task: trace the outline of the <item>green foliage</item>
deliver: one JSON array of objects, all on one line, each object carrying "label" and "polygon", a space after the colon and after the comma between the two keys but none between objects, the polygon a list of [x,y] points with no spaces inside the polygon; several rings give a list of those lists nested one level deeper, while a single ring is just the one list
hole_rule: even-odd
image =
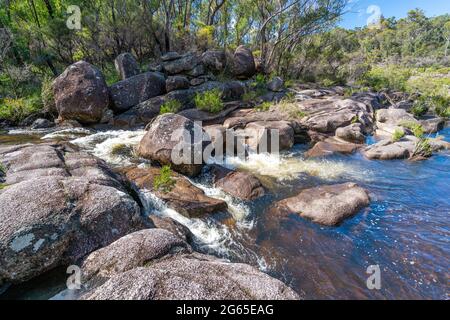
[{"label": "green foliage", "polygon": [[400,127],[401,126],[410,130],[412,130],[411,131],[415,137],[420,138],[424,135],[424,129],[422,125],[418,123],[410,121],[403,121],[400,123]]},{"label": "green foliage", "polygon": [[425,138],[421,138],[416,143],[415,148],[411,157],[412,158],[423,157],[427,158],[432,156],[433,150],[430,144],[429,139]]},{"label": "green foliage", "polygon": [[264,102],[259,105],[255,107],[255,110],[259,112],[262,112],[269,111],[272,105],[272,103],[270,102]]},{"label": "green foliage", "polygon": [[224,105],[221,98],[222,92],[218,89],[213,89],[213,90],[197,93],[194,100],[196,106],[199,110],[206,111],[212,113],[218,113],[223,110]]},{"label": "green foliage", "polygon": [[161,105],[160,111],[160,115],[168,113],[176,113],[180,111],[182,107],[181,102],[175,99],[174,99],[166,101],[163,105]]},{"label": "green foliage", "polygon": [[263,74],[257,74],[255,77],[255,82],[253,84],[254,87],[265,87],[267,84],[267,77]]},{"label": "green foliage", "polygon": [[160,191],[165,193],[170,192],[173,188],[176,182],[172,177],[172,172],[170,166],[165,165],[167,166],[163,166],[161,170],[159,175],[155,177],[153,183],[153,187],[155,191]]},{"label": "green foliage", "polygon": [[449,97],[436,96],[431,98],[431,107],[435,114],[441,117],[446,118],[450,118],[450,97]]},{"label": "green foliage", "polygon": [[399,141],[399,140],[405,136],[405,132],[401,129],[396,129],[393,134],[392,137],[392,141],[395,142]]},{"label": "green foliage", "polygon": [[0,190],[2,190],[6,188],[8,186],[6,184],[2,183],[0,183]]},{"label": "green foliage", "polygon": [[360,120],[358,116],[354,116],[352,119],[351,124],[355,124],[360,122]]},{"label": "green foliage", "polygon": [[6,169],[5,167],[1,162],[0,164],[0,176],[3,175],[7,174],[6,173]]},{"label": "green foliage", "polygon": [[109,63],[102,70],[105,80],[108,86],[110,86],[122,80],[116,70],[113,64]]},{"label": "green foliage", "polygon": [[415,101],[412,108],[411,109],[411,113],[416,117],[420,117],[427,113],[429,109],[428,99],[425,97],[421,97]]},{"label": "green foliage", "polygon": [[20,98],[16,99],[12,98],[6,98],[0,101],[0,119],[5,119],[17,124],[28,116],[41,110],[43,106],[42,104],[41,97],[36,94],[28,98]]},{"label": "green foliage", "polygon": [[374,66],[365,76],[365,77],[362,81],[363,84],[373,88],[378,91],[385,89],[390,89],[402,91],[406,91],[406,84],[407,80],[411,77],[411,71],[407,68],[398,68],[395,66]]}]

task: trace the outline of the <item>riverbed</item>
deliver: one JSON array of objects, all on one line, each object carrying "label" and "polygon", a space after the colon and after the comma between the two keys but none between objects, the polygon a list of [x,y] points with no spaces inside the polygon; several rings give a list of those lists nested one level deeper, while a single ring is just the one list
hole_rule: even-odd
[{"label": "riverbed", "polygon": [[[205,191],[207,195],[225,200],[230,208],[227,214],[220,213],[201,219],[190,219],[165,206],[151,193],[144,190],[139,195],[147,213],[169,216],[187,226],[195,236],[195,249],[216,255],[234,262],[245,262],[255,266],[286,283],[307,299],[449,299],[450,225],[450,151],[439,153],[425,161],[413,162],[405,160],[385,161],[368,161],[359,152],[349,156],[337,155],[324,159],[306,160],[303,155],[308,146],[298,145],[279,157],[267,155],[250,155],[247,161],[227,157],[225,165],[231,168],[248,171],[260,178],[267,190],[266,196],[252,202],[239,201],[213,187],[206,173],[191,181]],[[323,227],[294,215],[277,225],[267,213],[270,205],[277,201],[297,194],[304,188],[353,181],[370,191],[371,205],[337,227]],[[0,144],[39,143],[50,141],[69,141],[109,163],[114,168],[132,165],[149,165],[144,160],[136,158],[131,154],[113,155],[114,146],[118,144],[136,146],[144,134],[144,130],[128,131],[106,131],[96,132],[80,129],[51,133],[45,132],[33,133],[17,130],[0,136]],[[1,298],[14,297],[24,299],[32,298],[49,299],[64,288],[66,274],[63,267],[30,283],[11,288]],[[381,272],[381,290],[367,288],[367,267],[378,265]],[[450,127],[438,133],[450,142]],[[367,143],[373,143],[375,138],[369,137]]]}]

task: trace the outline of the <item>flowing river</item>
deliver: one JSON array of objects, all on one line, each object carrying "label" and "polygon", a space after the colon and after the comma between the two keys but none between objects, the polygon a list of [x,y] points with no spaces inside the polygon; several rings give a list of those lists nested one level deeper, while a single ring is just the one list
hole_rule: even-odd
[{"label": "flowing river", "polygon": [[[235,262],[249,263],[285,282],[306,299],[362,299],[366,298],[385,299],[448,299],[450,291],[449,283],[450,233],[450,151],[439,153],[427,160],[419,162],[400,161],[368,161],[359,153],[350,156],[338,155],[325,159],[305,160],[303,154],[307,147],[298,144],[291,152],[282,154],[280,158],[264,155],[251,155],[247,162],[233,157],[226,159],[226,166],[250,172],[258,176],[269,192],[264,197],[256,201],[246,203],[236,200],[213,187],[208,176],[204,174],[191,181],[204,190],[207,195],[225,200],[229,206],[229,215],[217,214],[201,219],[189,219],[167,207],[150,192],[142,191],[140,195],[147,213],[169,216],[187,226],[195,236],[195,247],[199,250],[217,255]],[[370,206],[337,227],[323,227],[293,215],[275,227],[267,213],[268,208],[276,201],[295,195],[304,188],[343,182],[355,182],[368,190],[372,200]],[[132,153],[125,155],[113,155],[113,148],[118,144],[137,146],[145,131],[107,131],[94,133],[83,128],[47,134],[33,135],[15,130],[6,135],[0,135],[0,144],[35,143],[66,140],[105,160],[114,167],[128,166],[132,164],[143,165],[144,161],[133,157]],[[63,269],[59,269],[32,282],[10,289],[1,298],[50,298],[63,289],[66,275]],[[367,268],[372,265],[378,265],[381,271],[381,290],[370,290],[367,286]],[[438,133],[450,142],[450,127]],[[374,138],[369,138],[367,143],[372,143]]]}]

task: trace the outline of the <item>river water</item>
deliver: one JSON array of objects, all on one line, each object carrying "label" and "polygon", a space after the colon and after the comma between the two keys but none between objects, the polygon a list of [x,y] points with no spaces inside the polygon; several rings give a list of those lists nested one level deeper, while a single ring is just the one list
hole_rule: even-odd
[{"label": "river water", "polygon": [[[280,158],[264,155],[251,155],[247,162],[232,157],[227,159],[226,166],[250,172],[258,176],[268,190],[267,194],[259,200],[248,203],[236,200],[213,187],[208,176],[204,174],[191,181],[202,189],[210,196],[226,200],[229,206],[229,214],[220,213],[201,219],[189,219],[168,208],[149,192],[141,191],[141,199],[148,213],[171,217],[189,227],[195,236],[197,249],[237,262],[249,263],[285,282],[306,299],[448,299],[450,291],[449,281],[450,235],[450,153],[446,151],[435,155],[428,160],[420,162],[399,161],[369,161],[358,153],[349,156],[337,155],[325,159],[305,160],[303,154],[307,147],[299,144],[292,151],[282,154]],[[371,205],[337,227],[323,227],[294,215],[277,224],[266,213],[273,202],[298,194],[303,188],[343,182],[355,182],[368,190],[371,198]],[[0,135],[0,144],[24,142],[36,143],[54,140],[68,140],[117,167],[133,164],[143,164],[143,160],[137,159],[130,155],[114,156],[112,151],[117,144],[137,145],[145,131],[106,131],[93,134],[89,131],[77,130],[50,134],[26,135],[22,132],[14,131],[8,135]],[[49,298],[63,288],[65,276],[64,270],[56,270],[52,276],[47,275],[31,283],[12,289],[4,294],[3,298]],[[367,286],[367,268],[374,265],[380,267],[381,289],[370,290]],[[438,133],[450,142],[450,127]],[[374,138],[369,138],[367,143],[373,143]]]}]

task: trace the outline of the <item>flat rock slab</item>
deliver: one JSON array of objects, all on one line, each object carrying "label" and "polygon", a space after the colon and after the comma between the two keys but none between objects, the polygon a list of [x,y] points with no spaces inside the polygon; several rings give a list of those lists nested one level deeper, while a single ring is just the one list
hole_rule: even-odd
[{"label": "flat rock slab", "polygon": [[172,178],[174,183],[170,191],[165,192],[154,189],[154,180],[160,173],[160,168],[149,168],[145,169],[137,168],[126,171],[127,178],[132,181],[141,189],[146,189],[153,193],[170,207],[182,214],[188,217],[199,217],[219,211],[224,211],[228,208],[226,202],[218,199],[211,198],[205,195],[204,191],[190,183],[186,178],[176,173],[172,173]]},{"label": "flat rock slab", "polygon": [[366,190],[353,183],[340,184],[316,187],[309,189],[303,190],[296,196],[279,201],[270,210],[270,215],[282,218],[292,214],[297,214],[316,223],[328,226],[336,226],[346,219],[354,215],[363,208],[369,205],[370,199]]}]

